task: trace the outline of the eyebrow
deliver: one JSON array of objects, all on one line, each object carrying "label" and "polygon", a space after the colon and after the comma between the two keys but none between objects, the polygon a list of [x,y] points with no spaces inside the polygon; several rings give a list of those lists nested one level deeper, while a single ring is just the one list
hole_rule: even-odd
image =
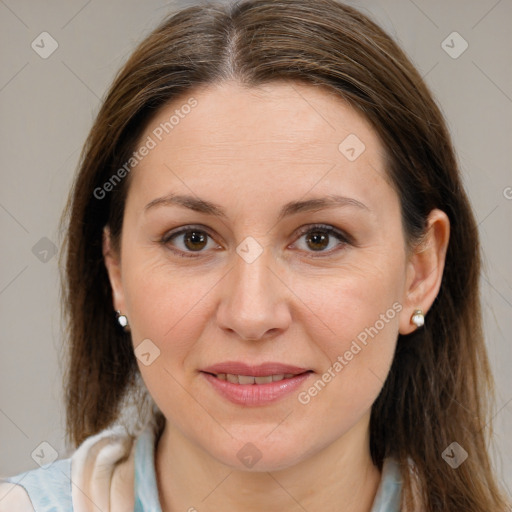
[{"label": "eyebrow", "polygon": [[[315,211],[328,208],[352,206],[364,210],[371,211],[366,205],[355,199],[338,195],[329,195],[324,197],[311,199],[303,201],[294,201],[287,203],[282,207],[278,216],[278,222],[284,218],[298,213]],[[144,207],[144,213],[153,208],[159,206],[172,206],[177,205],[205,214],[227,219],[227,215],[221,206],[206,200],[189,195],[170,194],[165,196],[154,199]]]}]

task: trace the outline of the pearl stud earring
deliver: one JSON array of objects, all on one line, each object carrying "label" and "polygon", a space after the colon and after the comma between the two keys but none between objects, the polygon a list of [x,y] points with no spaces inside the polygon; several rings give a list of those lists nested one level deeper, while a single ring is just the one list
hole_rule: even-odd
[{"label": "pearl stud earring", "polygon": [[423,313],[421,309],[416,309],[413,313],[411,318],[411,322],[417,326],[419,328],[423,326],[424,324],[424,317]]},{"label": "pearl stud earring", "polygon": [[116,312],[117,316],[117,320],[119,324],[123,329],[125,332],[129,331],[128,324],[128,320],[126,316],[121,314],[121,313],[118,309]]}]

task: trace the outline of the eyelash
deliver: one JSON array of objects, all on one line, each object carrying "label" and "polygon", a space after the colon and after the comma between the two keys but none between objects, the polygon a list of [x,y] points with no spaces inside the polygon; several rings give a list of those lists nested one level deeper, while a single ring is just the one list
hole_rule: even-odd
[{"label": "eyelash", "polygon": [[[299,238],[306,234],[311,232],[320,231],[334,237],[340,241],[339,246],[354,245],[354,243],[351,237],[345,233],[331,226],[323,224],[312,224],[314,225],[309,225],[300,230],[296,237]],[[160,241],[161,244],[169,248],[172,252],[181,257],[190,258],[196,257],[193,251],[188,252],[168,247],[167,245],[172,239],[177,237],[182,234],[194,231],[203,233],[212,238],[206,230],[200,226],[195,226],[191,225],[179,230],[179,231],[164,235]],[[329,251],[317,251],[323,255],[313,253],[315,252],[311,250],[313,258],[319,258],[331,256],[333,252],[336,252],[340,249],[332,249]],[[198,254],[204,251],[196,251],[197,255]]]}]

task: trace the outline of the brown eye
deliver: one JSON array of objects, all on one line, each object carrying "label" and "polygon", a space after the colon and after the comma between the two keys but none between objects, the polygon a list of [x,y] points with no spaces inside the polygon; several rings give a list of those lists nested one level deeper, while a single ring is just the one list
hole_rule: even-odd
[{"label": "brown eye", "polygon": [[187,248],[194,251],[201,250],[206,245],[207,239],[207,235],[201,232],[195,231],[187,231],[185,233],[184,242]]},{"label": "brown eye", "polygon": [[329,235],[323,232],[319,231],[310,231],[306,239],[307,243],[309,243],[311,248],[315,250],[321,250],[325,249],[328,245],[329,241]]},{"label": "brown eye", "polygon": [[169,247],[174,252],[180,256],[187,257],[193,257],[193,255],[186,253],[196,253],[205,252],[204,250],[208,244],[208,239],[212,237],[205,231],[200,229],[188,227],[188,228],[179,230],[179,231],[165,235],[161,240],[162,244]]},{"label": "brown eye", "polygon": [[[314,226],[308,226],[299,233],[299,238],[301,238],[305,235],[305,251],[311,253],[319,253],[318,256],[328,256],[347,245],[352,243],[351,238],[342,232],[331,226],[325,225],[316,225]],[[334,246],[332,250],[326,250],[330,245]],[[332,241],[337,241],[337,243],[331,244]]]}]

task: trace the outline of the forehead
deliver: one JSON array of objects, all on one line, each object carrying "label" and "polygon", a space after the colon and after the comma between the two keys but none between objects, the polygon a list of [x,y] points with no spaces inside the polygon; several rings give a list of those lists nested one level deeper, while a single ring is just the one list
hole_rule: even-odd
[{"label": "forehead", "polygon": [[[255,87],[247,87],[232,81],[203,86],[186,95],[174,100],[161,109],[146,131],[148,133],[161,122],[165,123],[174,115],[176,124],[171,130],[175,138],[182,134],[189,138],[195,134],[189,133],[183,134],[182,125],[192,125],[198,141],[200,136],[202,144],[228,143],[234,145],[247,145],[248,140],[271,147],[275,143],[285,150],[287,141],[291,145],[305,141],[320,143],[338,139],[341,135],[353,132],[366,139],[371,135],[372,141],[378,144],[377,138],[368,122],[341,98],[324,87],[288,82],[276,82]],[[190,110],[187,105],[192,97],[198,104]]]},{"label": "forehead", "polygon": [[132,186],[153,189],[160,188],[179,175],[187,178],[191,184],[198,185],[197,178],[208,189],[209,185],[226,187],[244,182],[256,187],[265,185],[276,188],[303,183],[306,188],[321,179],[325,188],[341,180],[347,182],[359,179],[365,187],[381,185],[387,178],[384,168],[384,150],[376,133],[367,120],[338,96],[325,88],[293,82],[276,82],[256,87],[247,87],[233,81],[199,87],[175,99],[160,109],[148,125],[140,141],[153,140],[154,146],[142,160],[132,178]]}]

